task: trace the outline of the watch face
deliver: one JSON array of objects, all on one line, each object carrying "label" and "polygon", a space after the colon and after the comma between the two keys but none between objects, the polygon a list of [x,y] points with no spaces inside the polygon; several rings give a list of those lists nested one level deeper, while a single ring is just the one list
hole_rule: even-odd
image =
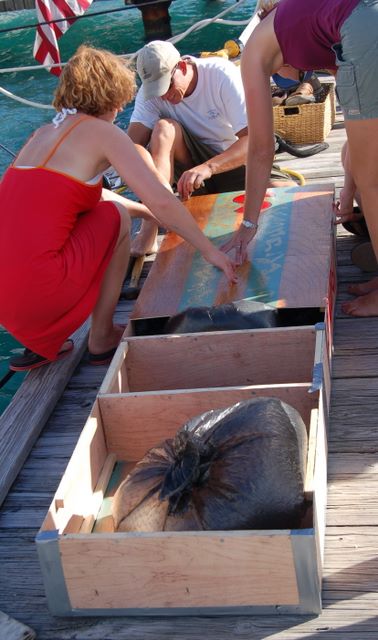
[{"label": "watch face", "polygon": [[258,226],[258,224],[251,221],[245,220],[243,220],[241,224],[247,228],[257,228]]}]

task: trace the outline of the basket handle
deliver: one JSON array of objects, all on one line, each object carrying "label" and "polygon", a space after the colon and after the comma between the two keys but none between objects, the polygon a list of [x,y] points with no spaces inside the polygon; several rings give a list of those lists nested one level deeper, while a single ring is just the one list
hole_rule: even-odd
[{"label": "basket handle", "polygon": [[300,111],[299,107],[295,106],[291,107],[283,107],[285,116],[297,115],[301,112]]}]

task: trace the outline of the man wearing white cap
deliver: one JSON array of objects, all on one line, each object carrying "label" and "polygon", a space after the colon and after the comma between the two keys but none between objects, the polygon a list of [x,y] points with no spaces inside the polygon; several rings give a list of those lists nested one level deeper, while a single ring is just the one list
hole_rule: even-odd
[{"label": "man wearing white cap", "polygon": [[[152,41],[140,50],[137,60],[137,70],[143,84],[138,93],[128,129],[128,134],[135,143],[148,147],[156,167],[171,185],[177,182],[177,191],[183,199],[187,199],[196,190],[201,189],[200,193],[210,193],[240,190],[244,189],[245,177],[245,163],[247,148],[247,120],[243,87],[239,68],[228,60],[218,57],[202,58],[182,57],[172,43],[165,41]],[[154,250],[157,228],[153,223],[143,220],[141,230],[132,244],[132,255],[139,255]]]}]

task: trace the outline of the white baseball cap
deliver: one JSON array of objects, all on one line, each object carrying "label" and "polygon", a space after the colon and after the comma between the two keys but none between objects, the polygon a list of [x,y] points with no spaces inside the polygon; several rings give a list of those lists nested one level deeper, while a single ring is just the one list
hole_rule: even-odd
[{"label": "white baseball cap", "polygon": [[179,51],[175,48],[173,44],[167,41],[163,41],[155,40],[145,45],[138,54],[137,61],[137,71],[142,81],[144,98],[148,100],[154,97],[163,95],[168,91],[171,81],[172,73],[181,58]]}]

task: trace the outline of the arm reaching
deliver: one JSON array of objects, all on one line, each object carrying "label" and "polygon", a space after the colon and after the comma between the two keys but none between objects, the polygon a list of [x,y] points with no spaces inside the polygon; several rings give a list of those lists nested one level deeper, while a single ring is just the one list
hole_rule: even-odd
[{"label": "arm reaching", "polygon": [[161,224],[181,236],[200,251],[205,259],[215,266],[223,270],[230,283],[236,282],[235,267],[233,263],[225,254],[218,250],[202,232],[188,211],[166,187],[162,185],[156,174],[152,172],[138,152],[129,137],[116,126],[108,123],[98,123],[101,130],[101,142],[107,159],[123,179],[143,202]]},{"label": "arm reaching", "polygon": [[222,247],[224,251],[236,249],[238,263],[247,257],[247,246],[256,233],[259,215],[268,184],[274,155],[273,117],[270,84],[270,78],[271,74],[283,65],[282,55],[274,32],[273,23],[275,9],[256,28],[252,33],[242,54],[241,69],[246,101],[248,121],[248,139],[246,193],[244,209],[244,219],[247,223],[252,223],[253,227],[239,228],[230,240]]},{"label": "arm reaching", "polygon": [[239,139],[232,144],[228,149],[203,163],[184,172],[181,176],[177,184],[177,188],[180,195],[183,200],[189,199],[193,191],[201,187],[202,183],[213,175],[222,173],[236,168],[246,163],[248,141],[247,132],[247,127],[237,134]]}]

